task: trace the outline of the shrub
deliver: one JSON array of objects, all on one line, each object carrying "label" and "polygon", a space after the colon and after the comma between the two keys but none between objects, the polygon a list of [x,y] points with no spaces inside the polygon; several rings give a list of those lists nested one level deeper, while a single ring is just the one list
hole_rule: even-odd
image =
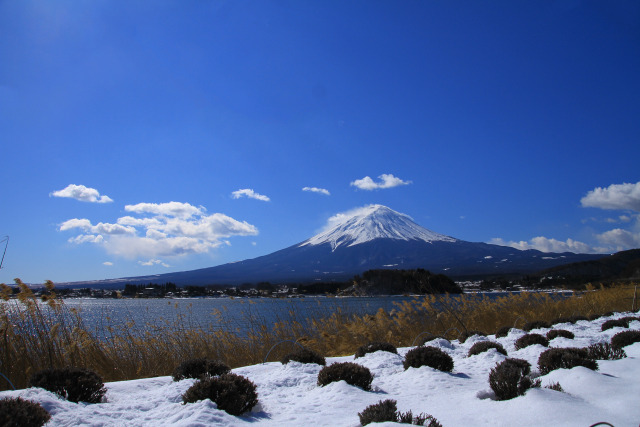
[{"label": "shrub", "polygon": [[[432,427],[443,427],[433,416],[426,414],[422,414],[415,416],[409,411],[405,413],[401,413],[397,411],[396,402],[395,400],[388,399],[366,407],[362,412],[358,414],[362,426],[372,423],[387,422],[395,422]],[[428,420],[429,424],[425,424]]]},{"label": "shrub", "polygon": [[524,325],[522,329],[527,332],[528,332],[534,329],[543,328],[548,328],[552,326],[547,322],[543,321],[532,321],[534,322],[529,322]]},{"label": "shrub", "polygon": [[370,423],[387,422],[385,421],[398,422],[398,417],[396,404],[396,400],[386,399],[388,400],[381,401],[375,404],[370,405],[364,409],[361,413],[358,413],[361,425],[364,426]]},{"label": "shrub", "polygon": [[205,378],[197,382],[186,391],[183,395],[183,403],[193,403],[201,400],[208,399],[216,403],[217,407],[232,415],[240,415],[250,410],[258,403],[258,397],[255,384],[245,377],[231,373],[227,373],[216,377]]},{"label": "shrub", "polygon": [[480,331],[476,330],[468,330],[470,331],[465,331],[461,333],[458,339],[460,343],[464,343],[469,337],[476,335],[482,336],[486,336],[486,334]]},{"label": "shrub", "polygon": [[355,354],[355,358],[363,357],[365,354],[372,353],[378,351],[384,351],[392,353],[397,354],[397,350],[395,346],[389,343],[385,342],[372,342],[358,348]]},{"label": "shrub", "polygon": [[599,319],[602,316],[598,314],[592,314],[588,316],[587,315],[587,320],[592,321]]},{"label": "shrub", "polygon": [[487,341],[482,341],[473,344],[468,353],[468,357],[479,354],[483,352],[487,351],[492,348],[496,349],[498,352],[506,356],[507,352],[501,344],[495,342]]},{"label": "shrub", "polygon": [[529,376],[530,370],[530,364],[522,359],[506,359],[497,365],[490,371],[489,378],[489,385],[494,392],[497,400],[508,400],[524,394],[530,388],[539,384],[533,382]]},{"label": "shrub", "polygon": [[511,329],[511,327],[509,326],[504,326],[500,328],[499,328],[496,333],[495,336],[497,338],[506,337]]},{"label": "shrub", "polygon": [[559,382],[555,382],[557,383],[552,383],[546,386],[545,387],[545,388],[553,390],[560,392],[564,392],[564,390],[561,386]]},{"label": "shrub", "polygon": [[422,413],[419,415],[414,416],[411,411],[404,413],[398,412],[398,422],[400,423],[417,425],[429,427],[443,427],[436,418],[431,415]]},{"label": "shrub", "polygon": [[48,369],[37,372],[30,378],[29,383],[30,387],[38,387],[57,394],[67,400],[73,402],[99,403],[106,392],[102,378],[93,371],[81,368],[68,367],[60,369]]},{"label": "shrub", "polygon": [[618,348],[621,348],[636,342],[640,342],[640,331],[633,330],[631,331],[623,331],[616,334],[612,337],[611,341],[611,345]]},{"label": "shrub", "polygon": [[546,335],[547,340],[551,340],[557,337],[561,337],[569,339],[574,339],[575,335],[571,332],[567,330],[558,329],[560,330],[553,329],[555,330],[550,330]]},{"label": "shrub", "polygon": [[621,359],[627,357],[626,352],[621,348],[615,347],[608,343],[597,343],[587,347],[588,357],[595,360],[616,360]]},{"label": "shrub", "polygon": [[368,368],[351,362],[345,362],[341,363],[336,363],[322,368],[318,375],[317,383],[321,386],[324,386],[330,383],[344,380],[349,384],[363,389],[364,390],[370,390],[373,377]]},{"label": "shrub", "polygon": [[197,358],[188,360],[182,363],[177,367],[175,369],[172,374],[173,381],[179,381],[188,378],[203,379],[201,378],[216,376],[228,373],[230,370],[229,366],[220,361],[217,361],[205,358]]},{"label": "shrub", "polygon": [[601,327],[601,331],[603,331],[617,327],[628,328],[629,326],[628,321],[623,319],[611,319],[613,320],[608,320],[603,323]]},{"label": "shrub", "polygon": [[17,397],[18,398],[8,398],[0,399],[0,426],[40,427],[49,421],[51,416],[40,404]]},{"label": "shrub", "polygon": [[528,334],[524,335],[516,340],[515,344],[515,348],[518,350],[522,349],[531,345],[538,344],[542,345],[546,347],[549,345],[548,340],[543,335],[532,333],[534,334]]},{"label": "shrub", "polygon": [[324,357],[317,353],[309,349],[297,347],[292,353],[285,355],[281,361],[282,364],[286,364],[290,361],[294,361],[307,364],[308,363],[314,363],[322,366],[326,365],[326,361]]},{"label": "shrub", "polygon": [[417,347],[406,353],[403,365],[405,370],[411,367],[417,368],[423,366],[428,366],[441,371],[450,372],[453,370],[454,364],[453,359],[445,352],[435,347],[428,346],[424,347]]},{"label": "shrub", "polygon": [[625,321],[628,323],[633,321],[637,321],[640,320],[638,317],[630,316],[626,316],[618,320],[622,320]]},{"label": "shrub", "polygon": [[583,366],[592,370],[598,370],[598,365],[596,361],[589,358],[589,354],[586,349],[578,348],[551,348],[541,353],[538,360],[538,365],[540,372],[544,375],[554,370],[563,368],[566,369],[570,369],[577,366]]}]

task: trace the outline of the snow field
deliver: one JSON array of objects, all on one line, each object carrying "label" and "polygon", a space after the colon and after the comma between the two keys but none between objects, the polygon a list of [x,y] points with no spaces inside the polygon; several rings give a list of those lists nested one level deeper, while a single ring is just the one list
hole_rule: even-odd
[{"label": "snow field", "polygon": [[[79,404],[68,402],[47,391],[36,388],[1,392],[0,397],[17,396],[40,403],[53,416],[47,426],[203,426],[208,425],[231,426],[251,425],[306,426],[359,426],[358,413],[370,405],[386,399],[396,399],[399,412],[430,413],[444,426],[538,426],[543,425],[566,426],[588,426],[604,420],[617,427],[638,426],[640,421],[640,342],[626,347],[627,358],[613,361],[598,361],[599,371],[594,371],[581,367],[557,370],[540,377],[543,387],[559,381],[565,393],[543,388],[528,390],[525,396],[506,401],[495,401],[488,383],[489,371],[506,357],[493,349],[467,358],[468,351],[475,342],[489,339],[501,343],[508,352],[508,357],[525,359],[531,363],[533,372],[537,371],[537,359],[546,348],[537,344],[517,351],[513,343],[526,332],[512,328],[508,336],[503,338],[473,336],[462,343],[438,339],[427,343],[450,354],[454,361],[453,373],[444,373],[428,367],[403,369],[403,355],[411,348],[399,348],[397,354],[379,351],[354,360],[353,356],[327,358],[327,364],[350,361],[366,366],[374,376],[372,391],[367,392],[347,384],[343,381],[320,387],[316,383],[321,366],[294,362],[285,365],[275,362],[238,368],[232,371],[248,378],[256,384],[260,403],[250,412],[238,418],[220,410],[209,400],[183,405],[181,395],[196,381],[191,379],[173,382],[171,377],[163,377],[107,383],[106,403],[96,404]],[[549,347],[583,347],[600,342],[609,342],[612,336],[626,329],[618,327],[601,332],[600,327],[606,320],[635,314],[622,313],[592,321],[580,321],[575,324],[558,324],[553,328],[573,331],[576,339],[554,338]],[[640,321],[632,321],[629,329],[640,330]],[[530,332],[546,334],[551,328],[540,328]]]}]

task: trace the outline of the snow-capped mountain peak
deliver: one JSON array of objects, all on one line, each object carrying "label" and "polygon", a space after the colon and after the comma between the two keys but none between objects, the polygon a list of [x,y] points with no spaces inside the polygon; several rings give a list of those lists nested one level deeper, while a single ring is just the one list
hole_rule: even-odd
[{"label": "snow-capped mountain peak", "polygon": [[456,242],[454,238],[433,232],[415,223],[412,218],[407,215],[397,212],[383,205],[369,205],[346,213],[336,215],[329,220],[329,225],[326,230],[300,244],[300,246],[325,244],[330,243],[333,251],[340,246],[350,247],[376,239],[381,238],[400,240],[421,240],[427,242],[439,241]]}]

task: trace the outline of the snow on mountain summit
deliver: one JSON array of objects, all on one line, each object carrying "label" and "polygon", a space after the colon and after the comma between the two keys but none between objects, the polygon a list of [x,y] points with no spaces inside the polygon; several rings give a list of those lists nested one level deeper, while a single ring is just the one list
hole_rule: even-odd
[{"label": "snow on mountain summit", "polygon": [[456,242],[454,238],[433,232],[415,223],[412,218],[407,215],[397,212],[383,205],[370,205],[342,214],[338,214],[329,220],[329,226],[326,230],[303,242],[300,246],[330,243],[333,251],[340,246],[353,246],[380,238],[400,240],[421,240],[427,242],[439,241]]}]

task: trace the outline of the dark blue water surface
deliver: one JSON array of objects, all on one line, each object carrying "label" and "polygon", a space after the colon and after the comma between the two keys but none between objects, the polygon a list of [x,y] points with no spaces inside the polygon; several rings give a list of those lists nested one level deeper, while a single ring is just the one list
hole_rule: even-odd
[{"label": "dark blue water surface", "polygon": [[276,298],[233,298],[171,299],[65,299],[65,307],[77,310],[88,329],[102,329],[106,326],[120,328],[147,329],[153,326],[190,328],[221,329],[230,329],[241,333],[246,332],[251,325],[265,324],[269,329],[277,322],[295,320],[304,323],[311,318],[327,317],[336,312],[355,314],[374,314],[380,309],[389,312],[397,307],[398,303],[415,300],[417,297],[397,296],[386,296],[382,297],[313,297],[280,299]]}]

